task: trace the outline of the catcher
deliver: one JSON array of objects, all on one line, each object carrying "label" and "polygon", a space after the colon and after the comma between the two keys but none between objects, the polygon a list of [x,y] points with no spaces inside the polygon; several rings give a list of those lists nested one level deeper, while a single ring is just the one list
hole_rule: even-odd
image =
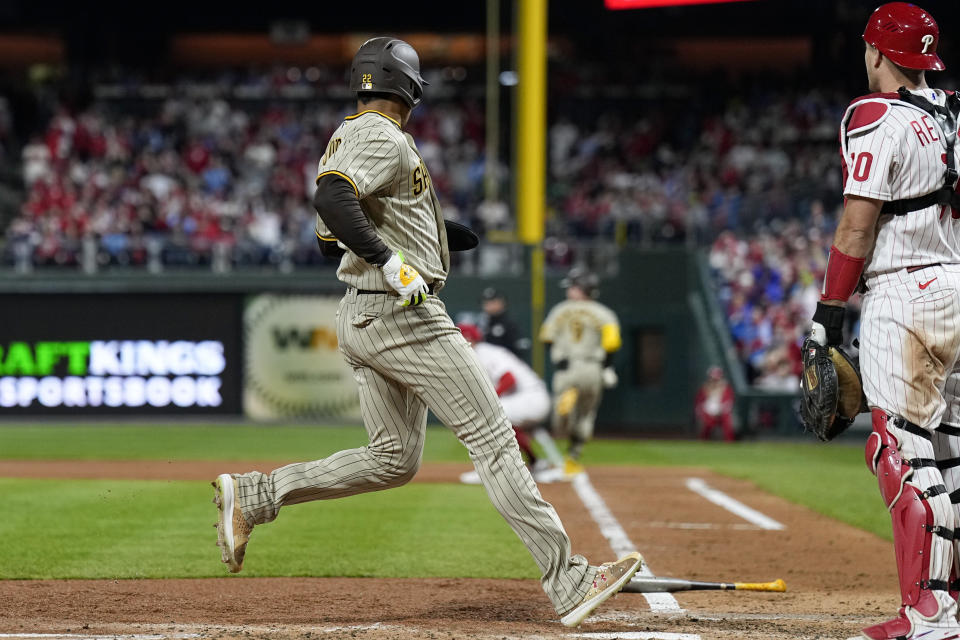
[{"label": "catcher", "polygon": [[863,405],[840,349],[845,303],[860,283],[864,292],[860,330],[864,390],[872,415],[872,431],[866,443],[866,464],[877,479],[884,504],[891,515],[902,605],[894,618],[863,629],[861,637],[871,640],[948,640],[960,638],[957,599],[957,506],[960,501],[960,260],[960,196],[956,193],[959,157],[956,143],[960,105],[958,94],[928,87],[924,71],[945,68],[937,53],[939,30],[931,15],[916,5],[893,1],[874,10],[864,31],[866,75],[872,94],[852,101],[841,122],[840,137],[844,167],[845,206],[833,241],[811,335],[804,345],[803,408],[806,425],[826,440],[837,435]]}]

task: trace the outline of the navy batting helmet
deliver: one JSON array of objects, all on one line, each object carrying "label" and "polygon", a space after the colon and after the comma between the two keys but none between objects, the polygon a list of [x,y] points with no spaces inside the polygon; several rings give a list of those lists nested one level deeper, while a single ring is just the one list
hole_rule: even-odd
[{"label": "navy batting helmet", "polygon": [[350,90],[360,95],[364,93],[386,93],[398,95],[411,109],[419,103],[423,94],[423,86],[429,84],[420,74],[419,57],[411,45],[399,39],[387,37],[376,37],[365,42],[356,53],[351,66]]}]

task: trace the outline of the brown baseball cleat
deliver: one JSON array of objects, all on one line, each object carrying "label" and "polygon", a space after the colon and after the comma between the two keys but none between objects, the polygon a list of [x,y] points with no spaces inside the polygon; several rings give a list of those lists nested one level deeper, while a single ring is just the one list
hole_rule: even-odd
[{"label": "brown baseball cleat", "polygon": [[576,627],[601,604],[611,596],[620,591],[639,569],[643,561],[641,554],[637,552],[632,552],[615,562],[602,564],[597,570],[592,586],[579,604],[561,616],[561,623],[569,627]]},{"label": "brown baseball cleat", "polygon": [[218,510],[218,521],[216,525],[218,536],[217,544],[221,549],[221,561],[229,566],[230,572],[235,573],[241,572],[245,551],[253,526],[248,524],[236,502],[236,480],[229,474],[220,474],[212,484],[215,489],[215,495],[213,501]]}]

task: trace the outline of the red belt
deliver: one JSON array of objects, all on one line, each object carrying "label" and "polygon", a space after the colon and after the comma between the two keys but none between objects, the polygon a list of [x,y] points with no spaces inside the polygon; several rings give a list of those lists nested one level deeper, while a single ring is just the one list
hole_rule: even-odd
[{"label": "red belt", "polygon": [[930,263],[932,264],[919,265],[917,266],[907,267],[907,273],[911,273],[930,267],[941,266],[941,263]]}]

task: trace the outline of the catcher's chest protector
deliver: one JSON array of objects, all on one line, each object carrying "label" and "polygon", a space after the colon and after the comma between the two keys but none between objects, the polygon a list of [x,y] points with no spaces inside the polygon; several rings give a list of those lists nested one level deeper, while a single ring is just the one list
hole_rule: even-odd
[{"label": "catcher's chest protector", "polygon": [[893,109],[913,109],[929,116],[937,123],[945,145],[943,186],[922,196],[885,202],[882,209],[883,214],[902,215],[927,208],[935,204],[947,205],[960,210],[960,195],[954,191],[958,176],[954,151],[960,114],[960,97],[948,91],[945,106],[938,105],[901,87],[896,93],[877,94],[856,100],[848,107],[841,124],[841,145],[844,158],[848,157],[847,147],[851,136],[862,134],[881,126]]}]

